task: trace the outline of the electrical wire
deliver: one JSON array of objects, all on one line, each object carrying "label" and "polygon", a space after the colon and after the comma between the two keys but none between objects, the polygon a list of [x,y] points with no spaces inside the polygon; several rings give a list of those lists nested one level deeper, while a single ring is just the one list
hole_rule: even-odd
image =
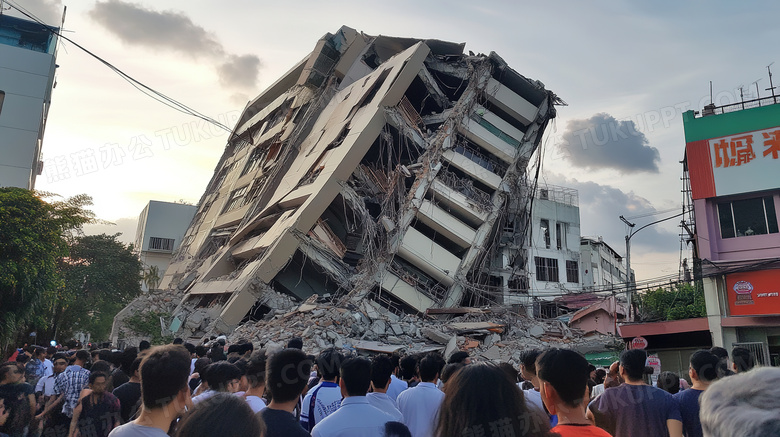
[{"label": "electrical wire", "polygon": [[210,117],[197,111],[178,101],[150,87],[134,78],[104,59],[73,40],[65,36],[60,32],[49,26],[33,14],[17,4],[12,0],[4,0],[5,3],[30,19],[43,26],[46,30],[64,40],[69,42],[89,55],[113,71],[138,90],[157,101],[171,108],[183,113],[203,120],[215,126],[228,132],[232,132],[233,129]]}]

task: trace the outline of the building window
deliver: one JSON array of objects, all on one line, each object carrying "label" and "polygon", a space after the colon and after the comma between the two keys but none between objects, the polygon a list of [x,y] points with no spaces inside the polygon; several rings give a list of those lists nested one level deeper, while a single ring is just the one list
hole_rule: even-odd
[{"label": "building window", "polygon": [[566,270],[567,282],[572,283],[579,283],[579,276],[578,263],[577,261],[567,260],[566,263]]},{"label": "building window", "polygon": [[558,250],[562,250],[562,249],[566,248],[566,235],[568,228],[567,223],[556,223],[556,245]]},{"label": "building window", "polygon": [[268,149],[265,145],[261,145],[252,151],[248,160],[241,174],[243,176],[257,169],[259,165],[264,159],[268,151]]},{"label": "building window", "polygon": [[550,231],[549,220],[545,219],[541,219],[540,224],[541,232],[543,236],[545,244],[545,246],[548,250],[550,247]]},{"label": "building window", "polygon": [[173,251],[174,243],[175,239],[155,237],[150,237],[149,246],[149,250]]},{"label": "building window", "polygon": [[722,239],[737,237],[778,233],[778,223],[773,199],[770,195],[764,197],[726,202],[717,204]]},{"label": "building window", "polygon": [[559,282],[558,260],[553,258],[535,257],[536,273],[537,280],[551,282]]},{"label": "building window", "polygon": [[233,191],[227,203],[223,212],[224,213],[231,211],[243,206],[244,202],[244,197],[248,190],[248,185]]}]

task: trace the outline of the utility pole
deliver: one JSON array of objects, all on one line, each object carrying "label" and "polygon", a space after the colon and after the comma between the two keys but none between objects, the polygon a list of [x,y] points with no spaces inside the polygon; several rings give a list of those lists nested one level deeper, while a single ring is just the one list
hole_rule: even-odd
[{"label": "utility pole", "polygon": [[633,308],[633,291],[631,281],[630,249],[630,240],[633,235],[631,231],[632,231],[636,224],[630,222],[622,215],[618,218],[631,228],[630,229],[625,238],[626,246],[626,289],[627,291],[629,319],[630,321]]}]

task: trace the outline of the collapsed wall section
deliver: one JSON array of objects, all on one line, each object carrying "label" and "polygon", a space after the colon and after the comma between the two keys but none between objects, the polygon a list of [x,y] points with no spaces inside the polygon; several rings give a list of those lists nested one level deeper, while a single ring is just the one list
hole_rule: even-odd
[{"label": "collapsed wall section", "polygon": [[[522,222],[530,195],[526,181],[527,164],[560,100],[542,84],[517,74],[498,55],[464,55],[464,45],[434,40],[369,36],[344,26],[337,33],[324,35],[311,53],[247,106],[234,130],[178,252],[160,284],[179,300],[171,322],[178,337],[196,337],[215,332],[229,332],[242,322],[273,315],[315,295],[342,304],[370,298],[394,314],[419,313],[431,308],[501,302],[489,288],[491,258],[508,220]],[[514,271],[519,278],[526,273],[524,264]]]}]

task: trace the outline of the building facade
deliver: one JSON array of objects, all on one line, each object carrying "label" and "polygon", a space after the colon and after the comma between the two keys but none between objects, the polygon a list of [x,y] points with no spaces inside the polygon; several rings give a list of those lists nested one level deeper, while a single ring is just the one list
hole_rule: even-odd
[{"label": "building facade", "polygon": [[[271,311],[271,296],[285,296],[298,302],[319,295],[345,304],[369,298],[393,312],[422,312],[429,308],[461,306],[500,300],[502,292],[491,286],[490,254],[494,254],[512,202],[519,216],[526,217],[532,194],[527,187],[527,166],[560,100],[541,83],[516,73],[497,54],[464,55],[462,43],[369,35],[344,27],[318,40],[313,51],[247,105],[227,145],[177,255],[160,285],[183,295],[174,316],[184,327],[188,318],[204,319],[205,331],[176,332],[180,336],[197,336],[205,332],[228,332],[243,320],[256,319]],[[517,273],[527,276],[527,265],[521,265]],[[527,217],[519,227],[527,230]]]},{"label": "building facade", "polygon": [[34,22],[6,15],[0,11],[0,158],[0,186],[34,189],[36,177],[42,173],[41,149],[55,78],[56,66],[57,28],[44,26]]},{"label": "building facade", "polygon": [[710,105],[699,115],[691,110],[683,114],[686,144],[684,166],[684,178],[693,208],[691,236],[694,243],[694,274],[703,281],[709,326],[714,344],[729,349],[738,345],[751,349],[760,363],[778,365],[780,360],[780,238],[778,219],[780,207],[780,106],[773,97],[719,108]]},{"label": "building facade", "polygon": [[[197,209],[196,206],[184,204],[158,201],[150,201],[139,216],[134,246],[146,272],[153,267],[158,273],[160,281],[161,280],[174,254],[181,244],[185,233]],[[148,281],[142,281],[142,291],[149,291]]]},{"label": "building facade", "polygon": [[[626,266],[623,262],[623,257],[600,237],[581,237],[579,249],[582,267],[582,283],[584,291],[592,291],[607,292],[616,289],[624,291],[627,280]],[[631,275],[631,283],[635,283],[634,272],[632,268]]]}]

